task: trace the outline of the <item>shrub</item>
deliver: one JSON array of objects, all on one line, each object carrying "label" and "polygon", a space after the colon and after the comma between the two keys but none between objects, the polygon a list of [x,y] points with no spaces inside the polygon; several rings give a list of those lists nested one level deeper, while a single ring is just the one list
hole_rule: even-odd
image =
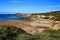
[{"label": "shrub", "polygon": [[60,30],[54,31],[56,30],[46,30],[40,33],[38,33],[35,35],[31,35],[20,29],[13,26],[0,26],[0,40],[60,40]]}]

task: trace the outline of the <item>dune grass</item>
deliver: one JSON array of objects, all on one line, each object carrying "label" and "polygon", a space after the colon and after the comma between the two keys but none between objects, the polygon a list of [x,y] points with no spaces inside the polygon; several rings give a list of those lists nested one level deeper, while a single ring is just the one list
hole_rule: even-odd
[{"label": "dune grass", "polygon": [[53,30],[45,30],[45,31],[41,33],[37,33],[36,35],[31,35],[20,29],[13,26],[6,26],[0,25],[0,40],[60,40],[60,30],[55,31]]}]

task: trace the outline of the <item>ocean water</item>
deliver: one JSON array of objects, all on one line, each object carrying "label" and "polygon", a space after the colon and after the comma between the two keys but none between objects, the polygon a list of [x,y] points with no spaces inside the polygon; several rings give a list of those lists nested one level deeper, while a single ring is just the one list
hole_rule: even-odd
[{"label": "ocean water", "polygon": [[12,15],[8,14],[10,15],[6,14],[0,14],[0,22],[5,21],[13,20],[18,19],[26,18],[23,16],[18,16]]}]

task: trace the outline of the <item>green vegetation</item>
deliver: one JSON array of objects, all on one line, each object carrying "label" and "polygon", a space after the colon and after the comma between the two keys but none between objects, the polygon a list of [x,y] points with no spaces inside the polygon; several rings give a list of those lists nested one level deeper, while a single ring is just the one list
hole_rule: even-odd
[{"label": "green vegetation", "polygon": [[41,13],[34,13],[31,15],[44,15],[48,16],[49,15],[56,16],[60,15],[60,11],[51,11],[53,12]]},{"label": "green vegetation", "polygon": [[[40,15],[51,16],[55,16],[51,19],[57,21],[60,21],[60,11],[51,11],[53,12],[41,13],[34,13],[30,16],[36,15]],[[48,20],[48,17],[47,18]]]},{"label": "green vegetation", "polygon": [[0,40],[16,40],[16,38],[19,34],[26,33],[20,29],[13,26],[4,26],[0,25]]},{"label": "green vegetation", "polygon": [[53,30],[45,30],[45,31],[41,33],[37,33],[36,35],[32,35],[28,34],[24,31],[20,29],[13,26],[4,26],[0,25],[0,40],[60,40],[60,30],[55,31]]}]

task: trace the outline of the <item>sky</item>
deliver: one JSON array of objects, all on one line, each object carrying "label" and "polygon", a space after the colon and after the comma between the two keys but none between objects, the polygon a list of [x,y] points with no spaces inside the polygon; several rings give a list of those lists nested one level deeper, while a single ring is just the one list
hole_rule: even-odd
[{"label": "sky", "polygon": [[23,13],[38,13],[45,12],[56,11],[60,11],[60,0],[0,0],[0,12],[13,12],[18,13],[16,12]]}]

